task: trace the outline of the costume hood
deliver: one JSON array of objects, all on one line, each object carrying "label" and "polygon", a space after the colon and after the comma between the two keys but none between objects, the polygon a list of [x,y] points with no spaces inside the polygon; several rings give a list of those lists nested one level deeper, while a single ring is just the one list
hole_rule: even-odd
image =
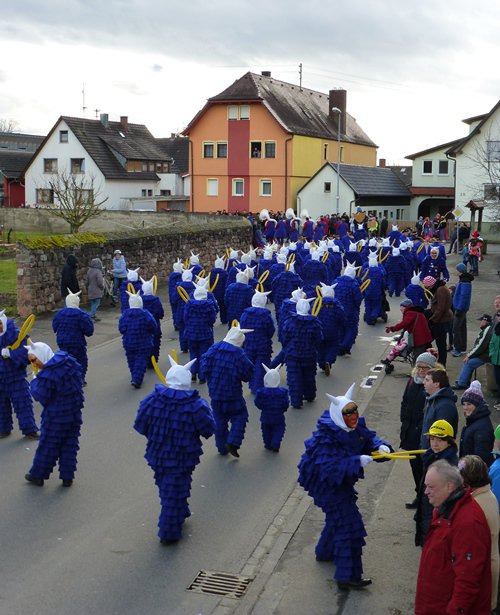
[{"label": "costume hood", "polygon": [[80,305],[80,297],[81,291],[76,292],[78,293],[73,293],[68,289],[67,289],[69,294],[67,296],[65,300],[65,304],[67,308],[74,308],[78,309]]},{"label": "costume hood", "polygon": [[265,308],[268,302],[267,296],[269,295],[271,291],[263,292],[258,291],[256,290],[253,296],[251,301],[252,307],[254,307]]},{"label": "costume hood", "polygon": [[54,356],[54,353],[49,345],[43,342],[33,342],[29,345],[25,346],[29,354],[31,354],[38,358],[44,365]]},{"label": "costume hood", "polygon": [[138,269],[132,270],[127,269],[127,280],[130,282],[134,282],[138,281],[139,277],[138,270],[139,272],[140,267],[136,268]]},{"label": "costume hood", "polygon": [[192,377],[190,369],[197,359],[193,359],[185,365],[179,365],[169,354],[168,356],[171,366],[167,372],[165,377],[168,387],[178,390],[182,390],[187,391],[191,389]]},{"label": "costume hood", "polygon": [[152,278],[148,281],[145,280],[141,277],[140,279],[142,283],[142,288],[141,286],[142,294],[145,295],[153,295],[154,293],[154,278]]},{"label": "costume hood", "polygon": [[264,379],[264,386],[274,388],[279,387],[281,379],[279,371],[282,365],[280,363],[276,368],[272,369],[268,367],[263,363],[262,364],[265,371]]},{"label": "costume hood", "polygon": [[7,328],[7,317],[5,314],[5,310],[2,310],[0,313],[0,322],[2,323],[3,329],[1,333],[0,334],[0,338],[6,332]]},{"label": "costume hood", "polygon": [[182,273],[184,269],[183,266],[183,264],[179,258],[178,258],[176,262],[173,263],[173,271],[178,273]]},{"label": "costume hood", "polygon": [[245,333],[253,332],[253,329],[240,329],[239,325],[230,328],[223,341],[235,346],[240,347],[242,346],[245,340]]},{"label": "costume hood", "polygon": [[139,308],[143,308],[143,303],[142,298],[140,295],[127,291],[127,293],[129,297],[129,307],[135,309]]},{"label": "costume hood", "polygon": [[342,413],[343,408],[347,405],[352,402],[352,395],[354,391],[355,383],[353,383],[344,396],[335,397],[329,394],[325,394],[331,401],[329,410],[330,416],[335,425],[347,432],[352,431],[345,423]]}]

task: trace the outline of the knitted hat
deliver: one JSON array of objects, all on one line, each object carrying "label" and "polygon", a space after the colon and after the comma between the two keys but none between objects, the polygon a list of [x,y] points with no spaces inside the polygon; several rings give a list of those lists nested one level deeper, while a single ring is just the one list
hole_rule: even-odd
[{"label": "knitted hat", "polygon": [[432,288],[436,283],[436,278],[435,278],[431,276],[426,276],[422,281],[424,286],[429,289],[430,288]]},{"label": "knitted hat", "polygon": [[465,273],[467,270],[467,268],[465,264],[463,263],[458,263],[456,266],[456,270],[460,273]]},{"label": "knitted hat", "polygon": [[432,368],[435,367],[435,366],[437,362],[437,358],[429,352],[426,352],[419,354],[416,360],[416,364],[422,363],[428,365]]},{"label": "knitted hat", "polygon": [[474,380],[469,387],[462,396],[461,400],[461,404],[468,403],[478,406],[484,399],[482,391],[480,381]]}]

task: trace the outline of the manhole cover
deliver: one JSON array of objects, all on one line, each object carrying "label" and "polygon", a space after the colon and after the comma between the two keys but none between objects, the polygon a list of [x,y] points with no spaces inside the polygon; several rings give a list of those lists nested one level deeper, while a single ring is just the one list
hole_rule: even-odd
[{"label": "manhole cover", "polygon": [[241,598],[244,594],[249,584],[253,579],[249,577],[222,572],[202,570],[198,574],[187,590],[199,593],[210,594],[235,598]]}]

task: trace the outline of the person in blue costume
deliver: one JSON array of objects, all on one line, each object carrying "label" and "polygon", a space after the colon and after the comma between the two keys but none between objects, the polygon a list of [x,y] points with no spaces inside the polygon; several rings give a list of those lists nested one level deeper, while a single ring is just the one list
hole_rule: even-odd
[{"label": "person in blue costume", "polygon": [[154,390],[140,404],[133,428],[147,439],[145,459],[153,471],[155,483],[159,489],[161,508],[158,524],[158,535],[162,544],[173,544],[182,538],[182,527],[186,518],[190,516],[188,501],[191,491],[192,475],[203,453],[201,438],[209,439],[213,434],[215,427],[213,416],[209,405],[196,390],[191,390],[191,373],[189,368],[195,361],[191,361],[185,366],[179,365],[169,356],[171,366],[166,375],[166,384],[157,384]]},{"label": "person in blue costume", "polygon": [[316,374],[318,358],[318,349],[323,338],[321,323],[318,318],[310,313],[310,302],[315,299],[298,299],[296,306],[296,311],[290,313],[283,326],[282,335],[283,353],[287,371],[287,382],[290,394],[291,405],[295,408],[301,408],[304,400],[311,402],[316,398]]},{"label": "person in blue costume", "polygon": [[281,218],[277,221],[274,235],[274,239],[278,244],[282,245],[287,238],[288,233],[287,232],[287,228],[285,219]]},{"label": "person in blue costume", "polygon": [[330,370],[336,360],[347,323],[347,317],[344,309],[341,303],[336,299],[334,290],[335,286],[321,284],[322,304],[318,314],[318,318],[322,326],[323,338],[318,350],[318,365],[324,372],[326,376],[330,376]]},{"label": "person in blue costume", "polygon": [[54,353],[48,345],[42,342],[32,343],[27,347],[29,361],[38,371],[30,386],[33,398],[43,406],[41,417],[40,438],[31,468],[24,478],[29,482],[38,486],[43,486],[44,480],[48,480],[57,462],[59,467],[59,476],[64,487],[70,487],[73,483],[77,465],[77,455],[79,448],[79,439],[82,422],[82,410],[84,405],[83,384],[80,366],[76,359],[66,352],[60,351]]},{"label": "person in blue costume", "polygon": [[154,348],[153,355],[158,363],[162,336],[161,325],[161,321],[164,317],[164,309],[160,298],[154,293],[155,278],[151,278],[148,282],[141,277],[142,286],[139,294],[142,298],[143,306],[155,319],[157,326],[154,336]]},{"label": "person in blue costume", "polygon": [[282,365],[272,369],[263,364],[266,373],[263,379],[263,386],[257,391],[254,402],[256,407],[261,411],[261,430],[265,449],[278,453],[284,436],[286,427],[285,414],[289,406],[289,396],[287,388],[280,386],[281,380],[279,371]]},{"label": "person in blue costume", "polygon": [[249,284],[249,278],[242,272],[237,273],[237,281],[234,283],[227,286],[224,299],[227,309],[228,325],[230,328],[234,320],[239,321],[244,310],[251,305],[252,298],[255,290]]},{"label": "person in blue costume", "polygon": [[191,270],[194,278],[199,275],[203,268],[200,263],[199,258],[199,254],[194,254],[192,250],[191,253],[189,260],[189,267]]},{"label": "person in blue costume", "polygon": [[222,455],[230,454],[235,457],[239,457],[239,449],[243,441],[248,420],[248,412],[242,389],[242,382],[249,382],[253,374],[254,365],[248,358],[242,347],[245,340],[245,333],[250,332],[237,326],[230,328],[226,336],[222,341],[215,344],[202,356],[199,373],[200,379],[207,380],[210,398],[216,426],[215,433],[215,441],[218,452]]},{"label": "person in blue costume", "polygon": [[301,218],[303,218],[302,230],[301,234],[304,239],[309,242],[312,241],[314,230],[314,224],[309,215],[307,211],[303,210],[301,214]]},{"label": "person in blue costume", "polygon": [[243,348],[248,357],[255,367],[253,374],[249,382],[249,387],[254,395],[263,384],[264,372],[262,365],[263,363],[269,365],[271,359],[273,348],[272,339],[275,332],[275,325],[270,311],[267,306],[267,293],[255,291],[252,301],[251,307],[245,309],[241,316],[240,323],[240,327],[252,331],[246,334]]},{"label": "person in blue costume", "polygon": [[313,240],[317,243],[323,239],[327,233],[327,226],[322,215],[316,222],[313,233]]},{"label": "person in blue costume", "polygon": [[183,265],[179,258],[173,264],[173,271],[170,273],[168,283],[168,297],[171,309],[174,328],[177,332],[179,325],[177,318],[179,302],[182,300],[177,290],[177,286],[182,280],[182,273],[184,270]]},{"label": "person in blue costume", "polygon": [[405,296],[411,301],[413,305],[421,307],[424,309],[427,309],[429,303],[430,293],[427,295],[426,290],[418,274],[415,273],[411,280],[409,285],[405,289]]},{"label": "person in blue costume", "polygon": [[307,298],[306,294],[300,286],[289,294],[291,295],[283,301],[280,308],[277,319],[278,333],[278,339],[280,343],[284,343],[283,342],[282,334],[284,325],[290,314],[296,312],[296,305],[298,300]]},{"label": "person in blue costume", "polygon": [[86,375],[88,367],[87,344],[86,338],[92,336],[94,332],[94,324],[92,319],[88,313],[79,308],[80,302],[80,292],[74,294],[70,291],[65,300],[66,307],[58,311],[55,315],[52,321],[52,328],[56,336],[56,341],[60,350],[68,353],[76,358],[81,367],[83,383],[86,386]]},{"label": "person in blue costume", "polygon": [[360,223],[355,223],[355,227],[353,235],[355,243],[356,242],[360,240],[367,240],[368,238],[368,231],[365,224],[364,223],[358,224]]},{"label": "person in blue costume", "polygon": [[290,296],[293,290],[303,285],[302,279],[295,271],[295,267],[294,262],[289,262],[286,267],[288,267],[274,279],[272,285],[272,294],[273,302],[275,307],[276,319],[278,319],[279,312],[283,301]]},{"label": "person in blue costume", "polygon": [[129,284],[133,287],[136,294],[140,291],[142,284],[139,278],[138,272],[140,268],[139,266],[136,270],[127,270],[127,279],[122,282],[120,286],[120,302],[122,314],[129,306],[128,300],[129,294]]},{"label": "person in blue costume", "polygon": [[345,269],[343,275],[338,277],[336,281],[335,294],[337,298],[344,308],[347,318],[347,323],[338,356],[349,355],[358,335],[360,308],[363,298],[360,288],[359,280],[356,276],[356,269],[349,265]]},{"label": "person in blue costume", "polygon": [[368,281],[364,294],[364,305],[365,309],[364,318],[365,322],[369,325],[375,325],[379,317],[385,322],[387,322],[387,315],[383,308],[383,301],[386,284],[386,273],[384,267],[378,264],[377,254],[369,255],[368,266],[362,270],[360,277],[364,284]]},{"label": "person in blue costume", "polygon": [[328,247],[330,255],[328,262],[330,271],[328,283],[335,281],[341,274],[342,268],[342,257],[340,245],[334,244]]},{"label": "person in blue costume", "polygon": [[430,276],[438,280],[443,278],[445,282],[448,282],[450,276],[446,264],[446,259],[439,255],[439,247],[433,246],[429,251],[428,255],[423,259],[421,266],[420,277],[422,280],[426,277]]},{"label": "person in blue costume", "polygon": [[289,236],[290,242],[297,242],[299,238],[300,226],[300,218],[298,218],[294,216],[290,221],[290,225]]},{"label": "person in blue costume", "polygon": [[[269,270],[269,274],[266,281],[264,285],[265,291],[270,290],[272,291],[274,279],[286,270],[287,264],[287,254],[284,252],[280,252],[276,254],[276,260],[272,265]],[[272,293],[270,299],[273,300]]]},{"label": "person in blue costume", "polygon": [[413,243],[413,251],[415,263],[415,268],[418,274],[420,272],[423,261],[427,255],[428,244],[424,242],[418,237]]},{"label": "person in blue costume", "polygon": [[352,400],[354,383],[344,396],[327,395],[331,401],[330,408],[323,413],[311,438],[305,441],[305,450],[298,465],[299,471],[298,482],[313,499],[315,504],[325,512],[325,525],[315,549],[316,559],[320,561],[332,561],[336,564],[335,578],[340,590],[360,589],[371,584],[371,580],[363,577],[362,554],[366,533],[361,515],[356,504],[357,496],[355,485],[358,480],[364,478],[364,469],[373,459],[372,452],[389,453],[393,449],[367,427],[364,417],[359,416],[358,407]]},{"label": "person in blue costume", "polygon": [[193,294],[186,303],[184,309],[184,314],[185,336],[187,340],[191,360],[197,359],[198,363],[193,365],[192,372],[193,381],[195,381],[197,376],[199,361],[200,357],[214,344],[214,326],[217,316],[217,309],[213,302],[208,299],[208,293],[204,284],[195,284],[195,289]]},{"label": "person in blue costume", "polygon": [[[259,262],[259,278],[263,276],[266,271],[270,271],[271,267],[276,263],[276,258],[274,253],[271,247],[267,246],[265,249]],[[268,276],[263,282],[264,290],[269,292],[271,289],[271,282]]]},{"label": "person in blue costume", "polygon": [[391,253],[388,257],[384,264],[387,274],[387,286],[388,294],[392,297],[394,293],[399,298],[405,287],[405,266],[404,257],[400,255],[400,248],[393,248]]},{"label": "person in blue costume", "polygon": [[413,257],[409,251],[408,253],[408,248],[407,243],[402,241],[399,248],[400,250],[400,254],[403,258],[404,272],[404,286],[406,287],[410,282],[412,275],[414,267]]},{"label": "person in blue costume", "polygon": [[154,340],[157,328],[157,324],[154,318],[147,310],[143,309],[143,302],[141,297],[137,294],[129,293],[129,303],[130,307],[125,310],[121,316],[118,325],[119,331],[122,336],[122,342],[126,355],[127,362],[131,375],[131,385],[137,389],[141,387],[144,376],[149,364],[154,351]]},{"label": "person in blue costume", "polygon": [[276,226],[277,222],[275,219],[271,218],[267,209],[263,209],[259,215],[260,220],[264,223],[264,237],[268,243],[272,243],[274,239]]},{"label": "person in blue costume", "polygon": [[220,322],[223,324],[227,324],[227,310],[224,298],[226,287],[227,285],[228,273],[224,266],[224,259],[218,256],[217,256],[214,262],[214,266],[211,270],[208,278],[210,287],[213,288],[213,293],[219,307]]},{"label": "person in blue costume", "polygon": [[397,223],[396,225],[392,224],[392,229],[388,236],[388,238],[389,242],[392,247],[396,247],[398,248],[402,239],[405,239],[402,233],[400,232]]},{"label": "person in blue costume", "polygon": [[[38,438],[38,428],[35,421],[32,400],[27,379],[26,368],[29,363],[27,350],[25,346],[27,339],[25,335],[17,346],[17,341],[20,332],[13,320],[7,318],[4,309],[0,313],[0,439],[6,438],[11,434],[13,427],[12,410],[16,415],[19,427],[25,437],[33,440]],[[18,348],[11,348],[15,344]]]},{"label": "person in blue costume", "polygon": [[181,282],[177,285],[177,289],[181,288],[184,292],[182,298],[178,289],[177,291],[180,297],[180,301],[177,306],[176,311],[176,315],[175,317],[178,324],[179,342],[181,352],[188,352],[188,343],[185,332],[184,310],[185,306],[185,299],[183,298],[186,294],[189,298],[194,291],[193,282],[192,283],[193,277],[191,270],[190,269],[182,271]]}]

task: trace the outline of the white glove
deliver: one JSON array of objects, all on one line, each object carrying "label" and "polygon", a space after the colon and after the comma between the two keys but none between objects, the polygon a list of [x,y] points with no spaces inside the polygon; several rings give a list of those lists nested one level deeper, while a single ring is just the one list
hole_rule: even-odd
[{"label": "white glove", "polygon": [[381,453],[389,453],[391,452],[389,447],[385,445],[380,445],[378,449],[378,452]]},{"label": "white glove", "polygon": [[360,458],[361,467],[366,467],[367,465],[373,461],[373,459],[371,456],[367,455],[361,455]]},{"label": "white glove", "polygon": [[9,358],[10,356],[10,349],[8,348],[4,348],[1,350],[1,354],[3,358]]}]

